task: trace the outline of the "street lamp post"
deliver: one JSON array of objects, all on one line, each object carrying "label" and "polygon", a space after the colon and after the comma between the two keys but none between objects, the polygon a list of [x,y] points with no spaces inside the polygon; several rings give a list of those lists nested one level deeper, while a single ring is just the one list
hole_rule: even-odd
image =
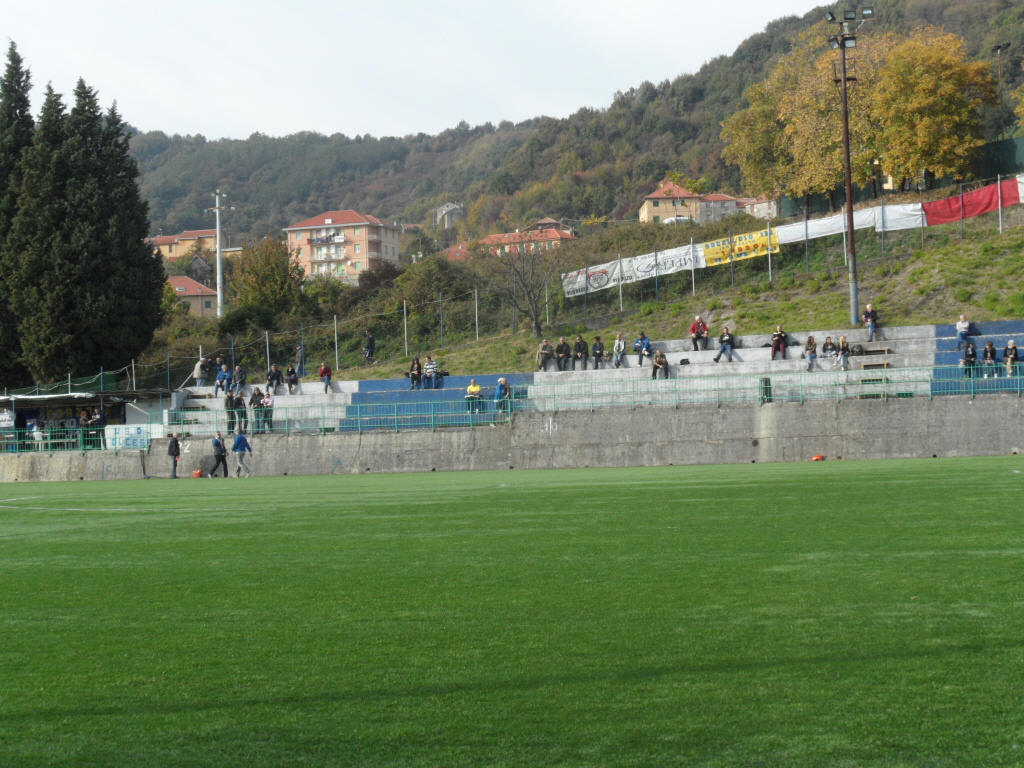
[{"label": "street lamp post", "polygon": [[[848,73],[846,50],[856,46],[856,30],[851,30],[851,23],[859,17],[856,11],[844,11],[842,21],[832,12],[826,12],[825,21],[838,24],[838,34],[830,37],[829,42],[832,48],[840,50],[840,71],[835,79],[840,86],[842,114],[844,165],[844,178],[846,203],[847,235],[846,239],[848,273],[849,279],[850,319],[851,327],[859,324],[859,308],[854,221],[849,116],[848,82],[857,79]],[[861,12],[864,22],[873,17],[873,9],[864,7]]]},{"label": "street lamp post", "polygon": [[215,214],[216,240],[216,281],[217,303],[217,317],[220,318],[223,314],[223,270],[221,236],[221,219],[220,215],[223,208],[222,201],[228,199],[226,194],[217,189],[213,195],[215,199],[215,204],[213,208],[207,210],[212,210]]}]

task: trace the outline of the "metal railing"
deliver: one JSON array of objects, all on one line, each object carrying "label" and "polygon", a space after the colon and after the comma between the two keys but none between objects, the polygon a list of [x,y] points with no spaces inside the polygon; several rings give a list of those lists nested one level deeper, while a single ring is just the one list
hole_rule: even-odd
[{"label": "metal railing", "polygon": [[101,427],[56,427],[35,429],[0,429],[0,453],[41,453],[52,454],[57,452],[102,450],[106,448],[105,430]]}]

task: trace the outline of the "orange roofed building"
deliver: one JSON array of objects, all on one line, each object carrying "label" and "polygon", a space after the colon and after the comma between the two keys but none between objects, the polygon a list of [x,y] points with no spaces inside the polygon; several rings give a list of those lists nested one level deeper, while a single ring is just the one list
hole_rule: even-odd
[{"label": "orange roofed building", "polygon": [[742,212],[746,209],[749,199],[738,199],[722,193],[697,194],[673,182],[665,180],[660,183],[657,190],[646,196],[639,212],[640,222],[657,223],[691,221],[701,224],[716,222],[727,216]]},{"label": "orange roofed building", "polygon": [[188,252],[197,242],[201,249],[214,251],[216,247],[216,229],[205,229],[203,230],[188,230],[175,235],[149,237],[146,242],[160,253],[162,257],[170,261],[174,261]]},{"label": "orange roofed building", "polygon": [[216,300],[217,292],[186,276],[168,276],[167,281],[174,290],[178,299],[188,305],[190,313],[195,316],[204,317],[216,315]]},{"label": "orange roofed building", "polygon": [[559,247],[564,242],[578,239],[572,230],[552,219],[541,219],[521,231],[489,235],[478,241],[494,255],[504,255],[514,253],[539,252]]},{"label": "orange roofed building", "polygon": [[285,228],[288,250],[297,254],[298,261],[307,275],[329,275],[350,283],[357,283],[360,275],[378,262],[388,262],[397,265],[399,260],[399,229],[371,216],[351,210],[338,210],[323,213]]}]

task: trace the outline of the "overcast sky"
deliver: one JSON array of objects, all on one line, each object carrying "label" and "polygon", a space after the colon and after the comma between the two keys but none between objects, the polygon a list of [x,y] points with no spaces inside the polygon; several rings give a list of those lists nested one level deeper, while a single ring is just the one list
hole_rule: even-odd
[{"label": "overcast sky", "polygon": [[[819,5],[812,0],[727,0],[723,2],[680,2],[674,5],[604,0],[500,0],[496,2],[384,0],[373,2],[294,0],[272,3],[207,0],[135,1],[0,0],[0,34],[15,42],[33,77],[35,112],[47,82],[69,99],[79,75],[97,91],[104,108],[116,99],[123,118],[140,129],[242,139],[255,132],[278,136],[302,131],[387,136],[439,132],[464,120],[471,125],[547,115],[562,118],[582,107],[606,108],[617,91],[694,72],[712,57],[731,54],[742,41],[778,17],[803,14]],[[644,14],[647,7],[658,9],[656,18]]]}]

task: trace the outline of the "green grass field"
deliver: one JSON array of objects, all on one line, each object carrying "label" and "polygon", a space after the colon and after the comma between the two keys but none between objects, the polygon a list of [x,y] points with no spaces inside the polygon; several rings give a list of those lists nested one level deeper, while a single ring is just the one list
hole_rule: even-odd
[{"label": "green grass field", "polygon": [[389,766],[1020,766],[1024,759],[1024,459],[983,459],[561,471],[537,471],[6,485],[0,491],[0,766]]}]

